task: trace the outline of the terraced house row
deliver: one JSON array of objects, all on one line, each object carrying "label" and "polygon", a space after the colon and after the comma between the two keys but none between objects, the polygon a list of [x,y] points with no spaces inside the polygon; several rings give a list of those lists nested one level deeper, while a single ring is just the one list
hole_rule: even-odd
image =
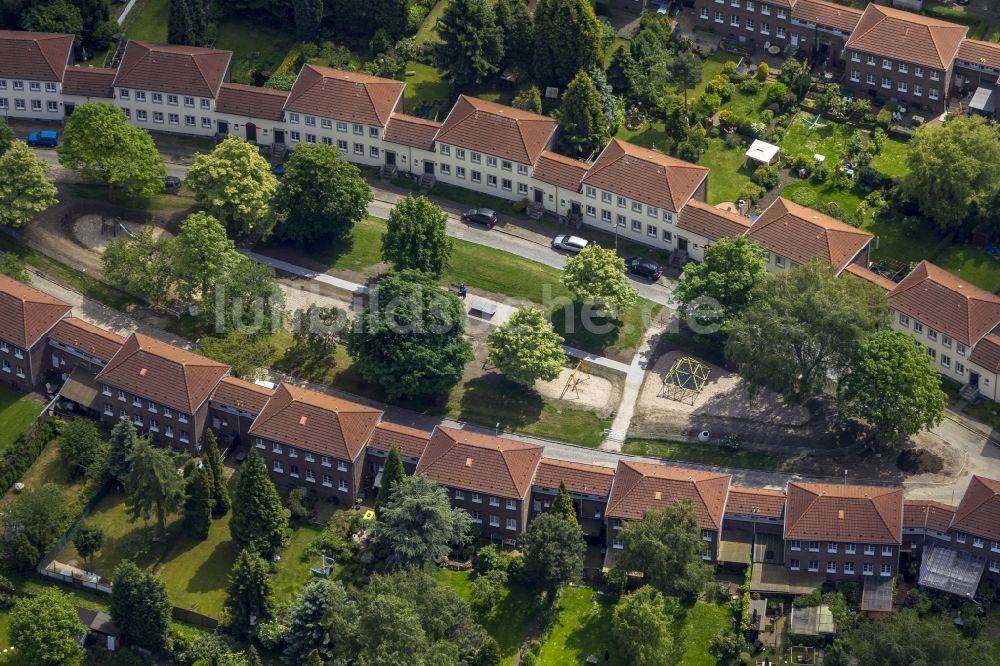
[{"label": "terraced house row", "polygon": [[[993,96],[1000,76],[1000,44],[967,38],[968,27],[881,5],[871,2],[863,11],[824,0],[694,0],[698,28],[728,35],[756,47],[779,46],[786,55],[816,55],[828,59],[831,69],[841,75],[840,82],[845,91],[858,96],[867,96],[877,103],[892,101],[941,113],[947,108],[947,100],[952,91],[961,96],[981,90],[984,102]],[[982,109],[995,114],[995,99]]]},{"label": "terraced house row", "polygon": [[514,546],[532,517],[549,510],[561,483],[567,485],[588,543],[606,552],[606,567],[627,547],[621,532],[627,523],[681,500],[690,501],[703,541],[703,560],[717,567],[752,567],[753,590],[791,594],[808,592],[824,581],[857,581],[864,584],[866,609],[884,610],[891,601],[892,580],[908,557],[921,556],[920,584],[965,596],[973,594],[983,576],[1000,584],[1000,482],[975,476],[958,506],[904,500],[902,488],[789,482],[784,489],[735,487],[728,473],[621,460],[612,468],[545,457],[543,446],[470,430],[438,426],[432,433],[383,420],[382,410],[289,384],[261,385],[231,377],[227,366],[136,332],[124,339],[68,315],[69,306],[22,283],[0,276],[0,343],[21,353],[25,376],[13,384],[22,391],[58,388],[60,407],[101,420],[106,429],[125,418],[156,443],[198,453],[208,427],[220,435],[227,448],[258,451],[279,488],[301,487],[311,496],[350,506],[379,487],[385,458],[392,447],[400,451],[407,474],[422,474],[445,487],[454,506],[467,510],[486,541]]}]

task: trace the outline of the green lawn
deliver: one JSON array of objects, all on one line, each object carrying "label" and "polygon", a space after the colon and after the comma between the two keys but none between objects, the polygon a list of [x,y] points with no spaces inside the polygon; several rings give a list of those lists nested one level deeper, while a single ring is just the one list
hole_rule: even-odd
[{"label": "green lawn", "polygon": [[676,663],[680,666],[716,666],[717,660],[708,650],[711,640],[720,629],[731,627],[731,611],[727,606],[711,604],[699,600],[695,605],[684,612],[680,625],[676,629],[675,637]]},{"label": "green lawn", "polygon": [[[85,485],[83,479],[70,479],[67,474],[67,469],[59,456],[58,445],[58,440],[53,440],[47,444],[31,467],[21,476],[20,481],[29,489],[38,488],[47,483],[53,483],[59,486],[61,495],[67,503],[81,499],[80,494]],[[12,488],[0,501],[0,507],[8,503],[16,494]],[[0,422],[4,421],[2,415],[0,415]]]},{"label": "green lawn", "polygon": [[[535,596],[530,590],[515,584],[504,589],[500,602],[487,614],[475,613],[477,620],[496,641],[499,645],[503,659],[502,664],[508,666],[513,660],[529,626],[534,618],[535,610]],[[471,571],[456,572],[440,568],[438,572],[438,579],[453,590],[466,601],[470,600]]]},{"label": "green lawn", "polygon": [[[560,598],[560,609],[550,628],[539,657],[539,664],[584,664],[589,655],[597,655],[601,663],[611,666],[619,666],[625,662],[616,658],[614,645],[609,632],[612,605],[606,597],[598,595],[594,589],[589,587],[568,587],[563,589]],[[611,659],[605,662],[602,655],[606,649],[611,653]]]},{"label": "green lawn", "polygon": [[875,157],[871,164],[872,167],[892,178],[900,178],[904,176],[908,173],[909,168],[906,162],[907,150],[907,144],[901,141],[895,139],[887,138],[879,155]]},{"label": "green lawn", "polygon": [[954,245],[945,249],[933,262],[939,266],[953,273],[963,279],[990,292],[997,292],[1000,288],[1000,263],[986,252],[984,248],[976,246],[960,245]]},{"label": "green lawn", "polygon": [[626,453],[667,459],[675,461],[770,471],[777,471],[782,469],[785,459],[778,456],[745,449],[733,453],[718,446],[694,444],[657,440],[630,439],[624,443],[622,450]]},{"label": "green lawn", "polygon": [[781,191],[781,196],[807,207],[815,208],[819,203],[834,203],[846,212],[853,215],[862,201],[862,197],[853,190],[846,190],[835,187],[830,181],[818,185],[809,180],[801,180],[790,185]]},{"label": "green lawn", "polygon": [[710,169],[708,193],[708,200],[712,205],[722,202],[737,202],[740,192],[750,180],[750,170],[743,168],[745,149],[727,147],[724,140],[720,138],[709,138],[708,143],[708,148],[697,163]]},{"label": "green lawn", "polygon": [[313,579],[310,569],[319,566],[319,558],[315,556],[306,557],[305,552],[322,533],[322,528],[310,525],[303,525],[294,529],[288,544],[281,553],[281,558],[274,566],[274,572],[271,579],[274,601],[279,604],[288,604],[292,602],[304,586]]},{"label": "green lawn", "polygon": [[784,156],[789,157],[801,154],[811,156],[815,154],[821,154],[827,157],[828,163],[832,166],[836,166],[846,151],[848,137],[853,133],[853,128],[822,118],[817,126],[811,128],[815,115],[804,112],[798,112],[785,134],[780,144]]},{"label": "green lawn", "polygon": [[426,17],[414,37],[415,43],[418,46],[428,43],[440,43],[440,38],[437,32],[437,23],[449,4],[449,0],[438,0]]},{"label": "green lawn", "polygon": [[0,452],[6,451],[16,440],[20,434],[30,426],[41,412],[43,406],[37,402],[27,398],[5,387],[0,387],[0,440]]},{"label": "green lawn", "polygon": [[[449,109],[450,89],[444,72],[432,66],[423,64],[412,60],[407,65],[406,87],[404,93],[404,110],[410,114],[416,114],[420,106],[426,102],[432,104],[434,109],[428,118],[443,121]],[[444,4],[444,0],[438,4]]]},{"label": "green lawn", "polygon": [[254,72],[269,74],[280,64],[288,52],[296,43],[293,34],[286,29],[235,19],[227,19],[219,23],[215,36],[215,47],[233,51],[231,70],[232,82],[252,84]]},{"label": "green lawn", "polygon": [[188,609],[221,620],[224,602],[227,597],[230,571],[239,551],[231,539],[229,528],[231,511],[221,518],[213,520],[208,538],[202,541],[197,541],[182,533],[159,574],[168,591],[171,603],[175,606]]},{"label": "green lawn", "polygon": [[196,207],[196,202],[193,197],[174,194],[162,193],[156,195],[149,201],[143,201],[137,202],[124,197],[119,190],[111,190],[102,184],[78,183],[71,186],[73,196],[131,207],[143,208],[151,210],[172,209],[186,209]]},{"label": "green lawn", "polygon": [[132,9],[126,22],[125,36],[129,40],[141,40],[166,43],[170,0],[142,0]]}]

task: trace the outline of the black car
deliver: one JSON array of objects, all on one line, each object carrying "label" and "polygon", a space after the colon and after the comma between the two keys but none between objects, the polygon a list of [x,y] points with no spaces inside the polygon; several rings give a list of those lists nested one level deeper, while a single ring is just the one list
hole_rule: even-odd
[{"label": "black car", "polygon": [[470,209],[465,211],[462,216],[463,221],[482,225],[490,229],[494,227],[498,221],[497,214],[493,210],[485,208],[480,208],[476,209]]},{"label": "black car", "polygon": [[657,263],[651,260],[638,257],[630,257],[624,262],[628,271],[639,276],[654,282],[658,280],[662,274],[662,267]]},{"label": "black car", "polygon": [[179,191],[181,187],[181,179],[175,176],[165,176],[164,179],[164,188],[166,192],[171,193],[175,193]]}]

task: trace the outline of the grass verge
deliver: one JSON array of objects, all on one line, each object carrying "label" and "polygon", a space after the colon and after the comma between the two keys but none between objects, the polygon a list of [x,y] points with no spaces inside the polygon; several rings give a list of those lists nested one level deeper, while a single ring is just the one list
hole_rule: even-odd
[{"label": "grass verge", "polygon": [[42,405],[35,401],[25,397],[5,387],[0,387],[0,440],[0,453],[6,451],[16,440],[19,435],[26,430],[42,411]]},{"label": "grass verge", "polygon": [[660,440],[630,439],[624,443],[622,450],[627,453],[676,461],[766,471],[778,471],[782,469],[786,459],[783,457],[761,452],[745,449],[733,452],[714,445],[704,444],[691,444]]},{"label": "grass verge", "polygon": [[[550,628],[539,657],[539,664],[584,664],[589,655],[596,655],[601,663],[610,666],[619,666],[625,662],[617,657],[609,630],[613,605],[606,597],[600,596],[591,587],[565,587],[560,596],[560,608]],[[606,649],[612,657],[608,661],[602,659]]]},{"label": "grass verge", "polygon": [[[289,541],[281,555],[281,559],[274,565],[271,579],[274,601],[279,605],[291,604],[303,587],[313,579],[310,569],[319,565],[319,557],[306,557],[306,551],[322,533],[322,529],[312,525],[300,525],[293,530]],[[334,578],[338,568],[335,567]]]}]

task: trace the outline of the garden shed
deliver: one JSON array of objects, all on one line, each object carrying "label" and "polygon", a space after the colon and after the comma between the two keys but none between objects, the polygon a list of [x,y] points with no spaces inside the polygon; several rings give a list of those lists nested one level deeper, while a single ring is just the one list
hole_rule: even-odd
[{"label": "garden shed", "polygon": [[764,165],[772,165],[777,158],[779,153],[779,147],[761,140],[757,139],[751,145],[745,154],[745,164],[748,162]]}]

